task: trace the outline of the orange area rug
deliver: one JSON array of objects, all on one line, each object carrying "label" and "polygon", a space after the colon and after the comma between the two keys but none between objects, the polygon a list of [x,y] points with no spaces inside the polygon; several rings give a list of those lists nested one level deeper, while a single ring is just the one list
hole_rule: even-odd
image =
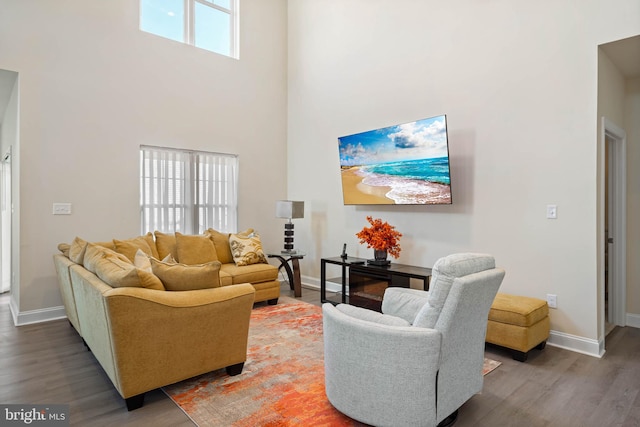
[{"label": "orange area rug", "polygon": [[[327,400],[324,389],[323,343],[322,328],[322,312],[320,307],[282,296],[276,306],[260,306],[253,309],[250,324],[247,361],[241,374],[231,377],[222,369],[163,388],[164,392],[199,426],[269,427],[274,426],[365,426],[339,413]],[[485,374],[496,368],[499,363],[485,359]]]}]

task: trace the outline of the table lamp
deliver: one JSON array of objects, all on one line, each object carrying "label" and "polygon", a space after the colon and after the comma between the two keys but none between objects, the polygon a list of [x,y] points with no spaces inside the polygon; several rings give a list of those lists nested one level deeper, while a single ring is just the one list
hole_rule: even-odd
[{"label": "table lamp", "polygon": [[294,254],[297,252],[294,248],[294,224],[292,223],[292,219],[304,217],[304,201],[278,200],[280,201],[276,201],[276,217],[288,219],[288,221],[284,227],[284,249],[281,253]]}]

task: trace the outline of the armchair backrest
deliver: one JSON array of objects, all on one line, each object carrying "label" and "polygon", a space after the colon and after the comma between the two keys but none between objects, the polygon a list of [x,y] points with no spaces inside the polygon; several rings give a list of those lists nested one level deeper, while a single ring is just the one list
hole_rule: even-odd
[{"label": "armchair backrest", "polygon": [[439,260],[434,266],[428,302],[418,314],[413,326],[434,328],[441,333],[442,339],[438,380],[438,418],[445,417],[457,409],[474,394],[481,391],[483,382],[482,368],[484,357],[484,344],[489,310],[505,274],[503,269],[495,268],[495,261],[492,255],[465,253],[450,255]]}]

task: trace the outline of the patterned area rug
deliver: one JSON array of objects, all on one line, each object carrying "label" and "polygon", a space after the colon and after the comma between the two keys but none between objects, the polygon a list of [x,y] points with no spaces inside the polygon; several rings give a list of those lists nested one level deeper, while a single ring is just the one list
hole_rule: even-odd
[{"label": "patterned area rug", "polygon": [[[199,426],[289,426],[293,425],[314,426],[364,426],[334,409],[327,399],[324,390],[323,341],[322,336],[322,313],[320,307],[282,296],[278,305],[257,307],[252,311],[247,358],[242,374],[231,377],[222,369],[163,388],[164,392]],[[484,375],[496,368],[500,363],[485,358]]]}]

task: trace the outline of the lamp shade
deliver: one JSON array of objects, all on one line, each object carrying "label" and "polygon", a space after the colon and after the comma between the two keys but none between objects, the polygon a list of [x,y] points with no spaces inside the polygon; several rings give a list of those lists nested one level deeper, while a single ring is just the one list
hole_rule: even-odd
[{"label": "lamp shade", "polygon": [[289,219],[300,218],[304,218],[304,202],[302,201],[278,200],[280,201],[276,201],[276,217]]}]

